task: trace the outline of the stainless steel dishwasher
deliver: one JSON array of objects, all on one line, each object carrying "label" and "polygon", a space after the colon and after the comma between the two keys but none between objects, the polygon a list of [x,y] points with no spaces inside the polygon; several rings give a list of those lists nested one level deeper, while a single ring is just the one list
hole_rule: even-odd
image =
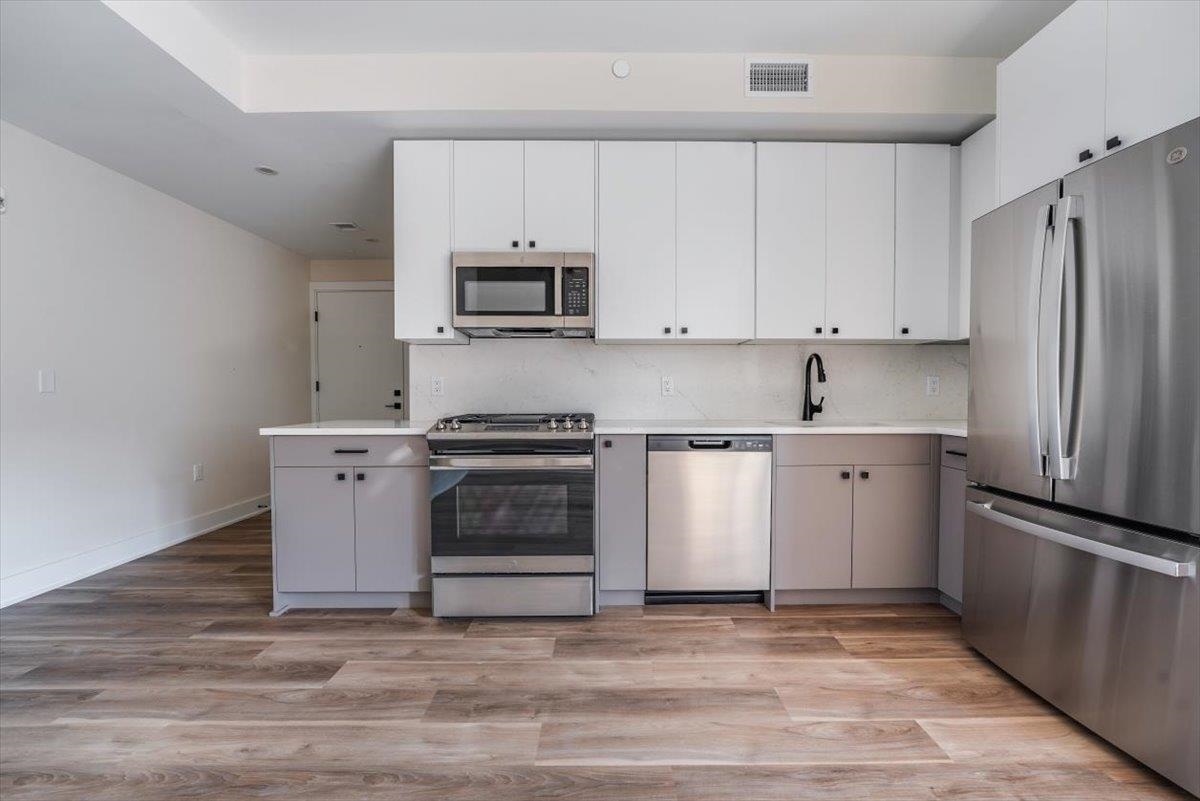
[{"label": "stainless steel dishwasher", "polygon": [[772,438],[768,436],[719,437],[660,435],[648,437],[647,601],[758,600],[769,587],[772,474]]}]

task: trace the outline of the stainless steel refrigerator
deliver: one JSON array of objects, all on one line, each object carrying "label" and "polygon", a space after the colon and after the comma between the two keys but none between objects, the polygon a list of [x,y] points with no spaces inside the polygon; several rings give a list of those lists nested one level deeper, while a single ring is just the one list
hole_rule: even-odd
[{"label": "stainless steel refrigerator", "polygon": [[968,478],[963,627],[968,642],[997,665],[1076,720],[1194,794],[1200,795],[1200,358],[1200,118],[1089,165],[990,212],[973,223]]}]

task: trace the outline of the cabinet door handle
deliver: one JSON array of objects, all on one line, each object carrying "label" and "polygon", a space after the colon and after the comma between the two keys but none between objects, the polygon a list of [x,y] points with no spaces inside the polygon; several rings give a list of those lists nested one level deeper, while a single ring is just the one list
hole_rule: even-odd
[{"label": "cabinet door handle", "polygon": [[847,470],[843,470],[840,474],[841,479],[846,480],[851,479],[851,472]]},{"label": "cabinet door handle", "polygon": [[602,444],[602,447],[607,448],[611,448],[613,444],[611,440],[604,440]]},{"label": "cabinet door handle", "polygon": [[963,451],[955,450],[947,450],[944,452],[948,455],[956,456],[965,458],[967,457],[967,453]]},{"label": "cabinet door handle", "polygon": [[337,473],[336,476],[336,480],[339,481],[345,481],[346,479],[346,474],[344,473]]},{"label": "cabinet door handle", "polygon": [[1080,163],[1085,162],[1093,158],[1094,156],[1093,152],[1089,149],[1085,149],[1079,153],[1078,160]]},{"label": "cabinet door handle", "polygon": [[909,327],[905,326],[901,328],[901,334],[904,335],[908,335],[909,333]]},{"label": "cabinet door handle", "polygon": [[670,334],[672,329],[670,328],[672,327],[664,327],[663,332],[665,334]]},{"label": "cabinet door handle", "polygon": [[520,247],[518,246],[520,246],[519,240],[512,240],[511,245],[511,247],[515,249]]},{"label": "cabinet door handle", "polygon": [[437,326],[436,328],[436,332],[440,334],[445,332],[444,331],[444,326]]},{"label": "cabinet door handle", "polygon": [[688,327],[685,326],[680,328],[680,333],[684,335],[688,334]]},{"label": "cabinet door handle", "polygon": [[831,328],[831,333],[835,335],[839,334],[839,327],[835,326]]},{"label": "cabinet door handle", "polygon": [[338,448],[334,450],[334,454],[365,454],[369,452],[367,448],[354,449],[348,448]]},{"label": "cabinet door handle", "polygon": [[823,328],[820,326],[816,326],[815,328],[815,332],[816,334],[820,334],[823,332]]},{"label": "cabinet door handle", "polygon": [[864,470],[859,473],[860,478],[864,480],[869,479],[870,475],[869,471]]},{"label": "cabinet door handle", "polygon": [[356,473],[356,480],[359,481],[364,481],[365,479],[365,473]]},{"label": "cabinet door handle", "polygon": [[536,244],[535,240],[529,240],[528,242],[528,246],[531,250],[536,248]]},{"label": "cabinet door handle", "polygon": [[1118,136],[1113,136],[1106,141],[1106,149],[1111,150],[1117,147],[1121,147],[1122,141]]}]

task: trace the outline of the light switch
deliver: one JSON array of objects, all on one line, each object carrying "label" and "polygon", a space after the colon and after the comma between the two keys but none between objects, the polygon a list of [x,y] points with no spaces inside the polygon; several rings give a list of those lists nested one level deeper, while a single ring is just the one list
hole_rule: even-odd
[{"label": "light switch", "polygon": [[940,395],[940,376],[934,375],[926,376],[926,396],[936,396]]},{"label": "light switch", "polygon": [[39,369],[37,372],[37,383],[39,393],[48,394],[56,392],[56,375],[54,369]]}]

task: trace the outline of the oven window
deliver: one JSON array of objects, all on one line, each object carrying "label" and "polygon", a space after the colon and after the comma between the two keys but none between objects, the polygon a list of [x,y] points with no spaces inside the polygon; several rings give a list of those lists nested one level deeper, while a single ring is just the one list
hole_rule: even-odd
[{"label": "oven window", "polygon": [[554,314],[554,287],[555,269],[551,267],[526,267],[496,268],[458,267],[456,271],[457,293],[457,313],[462,314],[498,316],[529,315],[545,316]]},{"label": "oven window", "polygon": [[588,555],[593,553],[593,531],[594,475],[591,471],[438,471],[433,474],[432,525],[433,556],[495,556]]}]

